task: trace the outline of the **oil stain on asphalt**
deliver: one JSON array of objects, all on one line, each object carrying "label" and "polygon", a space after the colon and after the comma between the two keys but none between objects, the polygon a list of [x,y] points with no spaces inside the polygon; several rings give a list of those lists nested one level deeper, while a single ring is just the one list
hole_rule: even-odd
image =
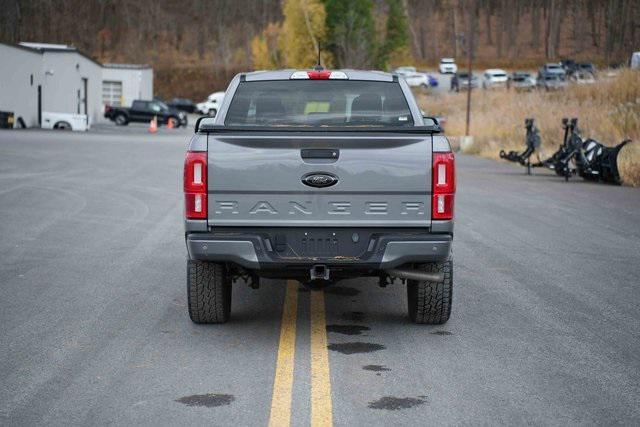
[{"label": "oil stain on asphalt", "polygon": [[233,395],[223,394],[214,394],[210,393],[210,394],[195,395],[187,396],[178,399],[175,401],[189,406],[207,407],[210,408],[229,405],[236,399]]},{"label": "oil stain on asphalt", "polygon": [[346,320],[348,320],[356,322],[362,322],[365,318],[366,316],[364,312],[358,311],[354,311],[350,312],[347,312],[343,313],[342,317]]},{"label": "oil stain on asphalt", "polygon": [[358,342],[351,342],[349,343],[338,343],[330,344],[327,346],[329,350],[338,352],[344,354],[348,355],[360,353],[368,353],[385,349],[386,347],[383,345],[374,343]]},{"label": "oil stain on asphalt", "polygon": [[328,294],[342,296],[354,296],[359,295],[361,291],[355,288],[343,286],[330,286],[325,289],[325,293]]},{"label": "oil stain on asphalt", "polygon": [[393,410],[397,410],[406,409],[421,405],[426,403],[425,396],[420,396],[420,398],[402,398],[390,396],[385,396],[375,401],[369,402],[368,407],[372,409]]},{"label": "oil stain on asphalt", "polygon": [[392,370],[383,365],[366,365],[361,368],[364,370],[377,372],[390,371]]},{"label": "oil stain on asphalt", "polygon": [[327,325],[326,328],[327,332],[331,332],[336,333],[347,335],[361,335],[363,331],[368,331],[371,329],[367,326],[355,325]]}]

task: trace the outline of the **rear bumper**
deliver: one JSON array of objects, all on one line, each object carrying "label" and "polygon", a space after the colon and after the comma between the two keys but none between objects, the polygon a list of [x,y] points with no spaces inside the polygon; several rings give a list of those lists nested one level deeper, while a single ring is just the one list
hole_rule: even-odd
[{"label": "rear bumper", "polygon": [[[337,232],[337,241],[333,252],[328,242],[324,247],[325,251],[306,253],[301,245],[297,241],[299,230],[293,231],[283,239],[275,232],[224,232],[192,233],[186,234],[186,245],[190,259],[220,262],[231,262],[251,270],[274,270],[306,268],[318,264],[336,267],[346,270],[382,270],[396,267],[408,263],[418,263],[444,261],[450,256],[453,235],[448,233],[408,232],[380,232],[373,230],[347,229]],[[362,237],[362,241],[353,242],[344,240],[355,240],[355,233]],[[324,244],[324,239],[316,239]]]}]

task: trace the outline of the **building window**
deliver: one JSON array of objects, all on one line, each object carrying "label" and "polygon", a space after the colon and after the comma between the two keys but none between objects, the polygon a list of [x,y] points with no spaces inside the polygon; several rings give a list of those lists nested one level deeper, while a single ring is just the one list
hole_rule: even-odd
[{"label": "building window", "polygon": [[118,106],[122,106],[123,102],[122,95],[122,81],[102,81],[102,101],[103,105]]}]

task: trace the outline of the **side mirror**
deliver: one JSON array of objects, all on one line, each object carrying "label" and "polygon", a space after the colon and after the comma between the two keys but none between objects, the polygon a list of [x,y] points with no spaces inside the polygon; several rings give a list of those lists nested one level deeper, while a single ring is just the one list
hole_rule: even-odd
[{"label": "side mirror", "polygon": [[438,121],[435,117],[427,116],[423,116],[424,126],[428,128],[431,132],[433,132],[437,133],[442,132],[442,129]]}]

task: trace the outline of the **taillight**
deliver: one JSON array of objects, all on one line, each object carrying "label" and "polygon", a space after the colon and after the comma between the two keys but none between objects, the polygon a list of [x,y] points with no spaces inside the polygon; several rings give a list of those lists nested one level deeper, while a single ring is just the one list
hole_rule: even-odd
[{"label": "taillight", "polygon": [[453,153],[433,153],[432,180],[432,219],[437,220],[449,220],[453,219],[454,209],[454,202],[456,186],[455,183],[455,161]]},{"label": "taillight", "polygon": [[185,207],[186,219],[207,219],[207,152],[195,152],[189,151],[186,155],[184,166],[184,185]]}]

